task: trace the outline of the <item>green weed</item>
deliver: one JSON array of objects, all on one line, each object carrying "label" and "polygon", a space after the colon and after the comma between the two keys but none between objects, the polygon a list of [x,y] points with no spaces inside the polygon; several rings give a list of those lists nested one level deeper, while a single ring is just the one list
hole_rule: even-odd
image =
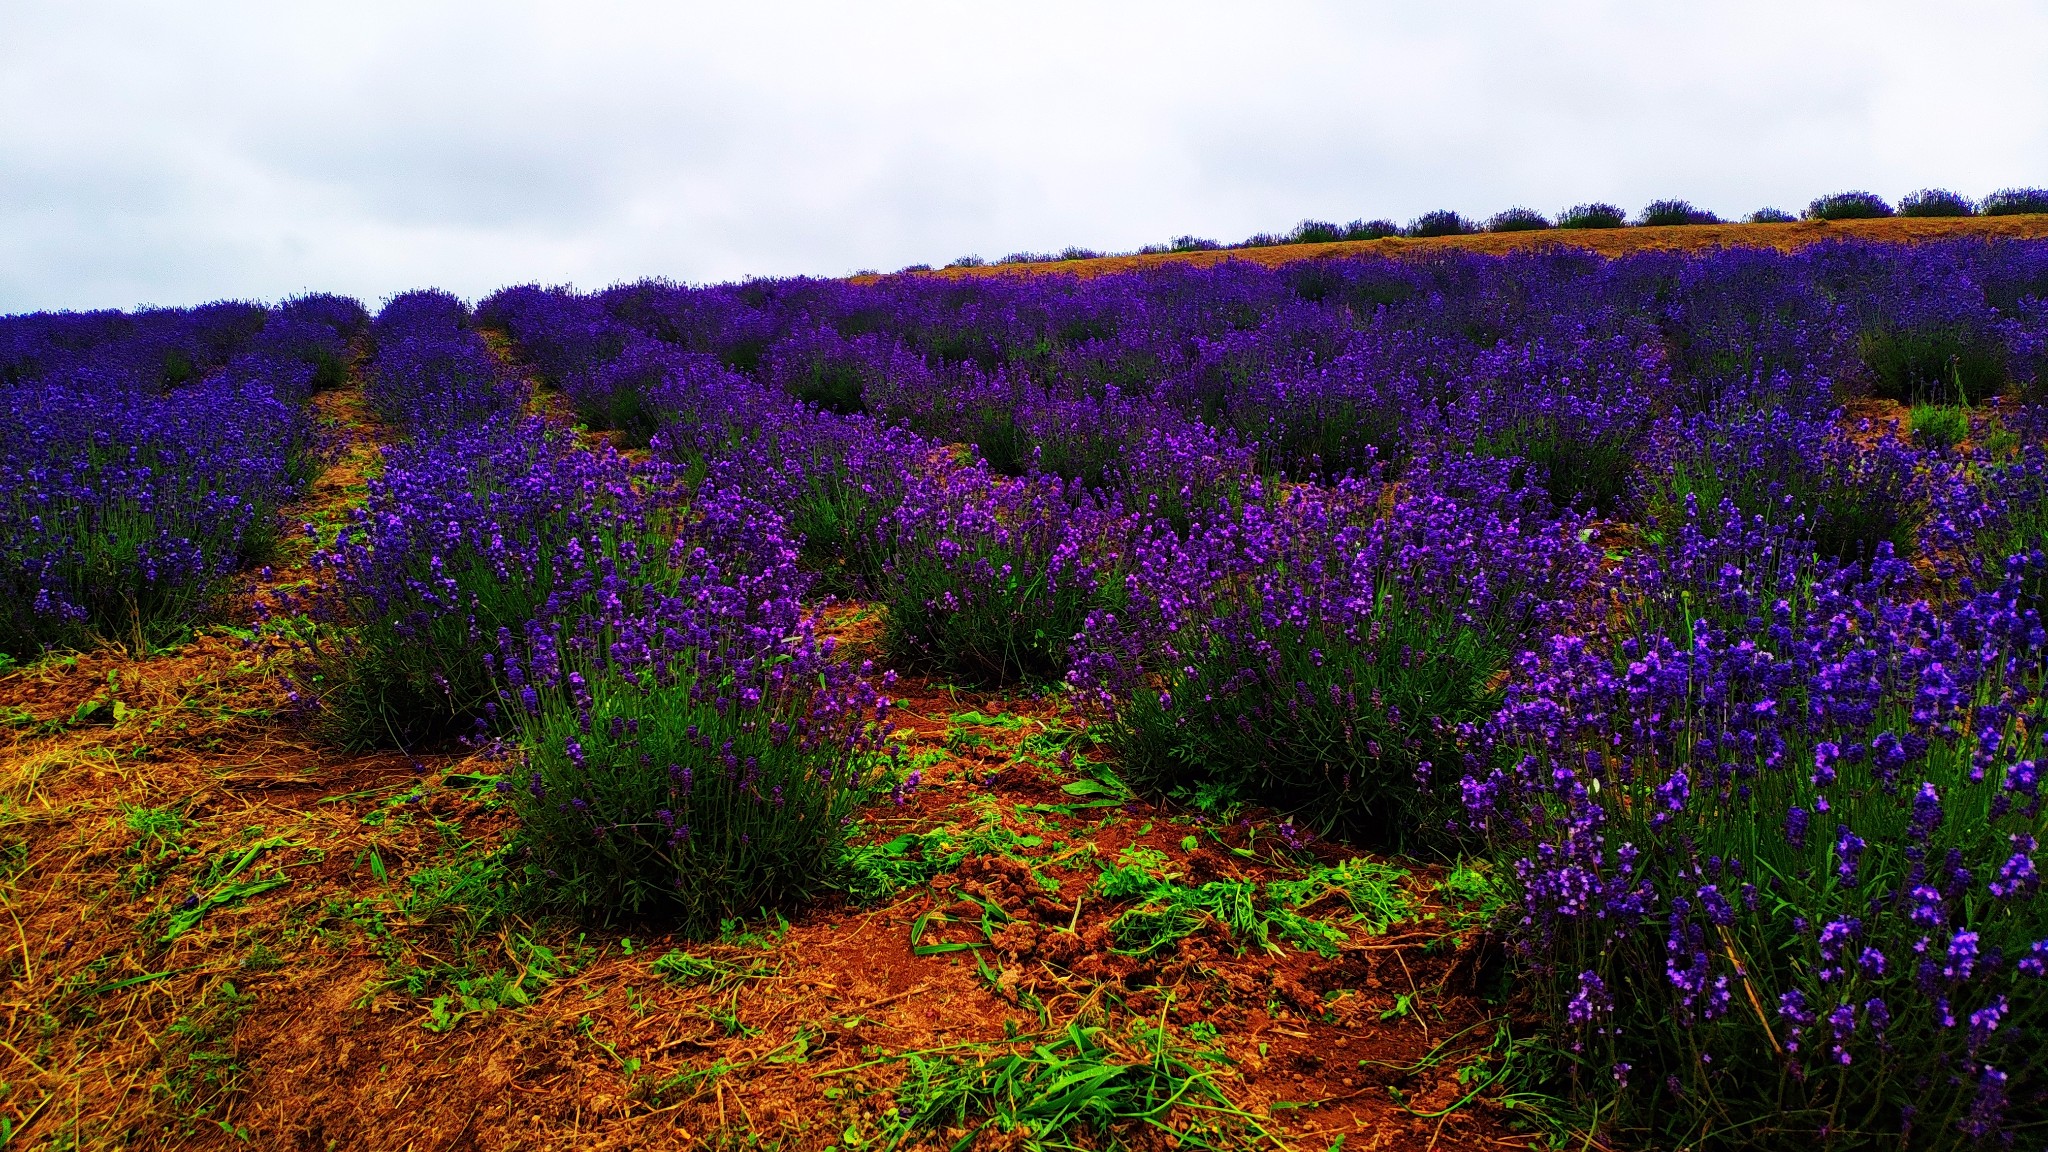
[{"label": "green weed", "polygon": [[[291,879],[281,869],[268,876],[241,878],[266,853],[278,848],[297,845],[286,836],[259,839],[241,848],[215,857],[210,861],[206,872],[186,900],[164,914],[165,927],[155,942],[160,946],[168,945],[198,925],[210,911],[289,884]],[[248,833],[260,834],[261,828],[251,828]]]},{"label": "green weed", "polygon": [[1334,957],[1349,938],[1343,928],[1302,914],[1305,909],[1335,897],[1351,909],[1354,920],[1376,935],[1410,914],[1411,904],[1393,882],[1407,875],[1367,861],[1353,861],[1337,868],[1320,868],[1299,878],[1259,884],[1247,881],[1211,881],[1194,888],[1174,883],[1163,854],[1148,849],[1126,849],[1115,866],[1102,872],[1095,887],[1100,896],[1115,901],[1136,901],[1138,906],[1122,913],[1109,926],[1119,951],[1141,957],[1160,953],[1208,925],[1218,926],[1241,947],[1252,946],[1277,953],[1275,937],[1302,950]]},{"label": "green weed", "polygon": [[1120,1034],[1074,1022],[1063,1032],[1028,1042],[1028,1047],[993,1056],[905,1054],[907,1069],[883,1148],[896,1149],[918,1132],[942,1128],[967,1129],[950,1147],[957,1152],[1004,1133],[1028,1151],[1129,1147],[1128,1135],[1148,1130],[1183,1148],[1217,1148],[1221,1141],[1268,1135],[1255,1117],[1234,1105],[1218,1081],[1229,1060],[1217,1051],[1191,1049],[1176,1043],[1165,1028],[1137,1024]]},{"label": "green weed", "polygon": [[205,1118],[239,1087],[244,1068],[232,1041],[233,1031],[255,1004],[255,996],[240,992],[231,981],[223,980],[208,989],[190,1011],[173,1021],[156,1041],[163,1064],[164,1078],[156,1090],[159,1096],[186,1121],[188,1135],[193,1129],[190,1122]]}]

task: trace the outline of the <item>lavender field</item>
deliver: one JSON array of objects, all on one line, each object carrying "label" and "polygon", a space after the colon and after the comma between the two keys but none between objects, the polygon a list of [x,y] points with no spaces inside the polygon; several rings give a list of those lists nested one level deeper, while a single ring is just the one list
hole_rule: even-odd
[{"label": "lavender field", "polygon": [[[0,718],[8,727],[0,838],[17,925],[0,1135],[80,1144],[512,1147],[2041,1148],[2048,1145],[2048,918],[2039,763],[2048,711],[2048,239],[1848,240],[1605,255],[1558,246],[1493,256],[1448,246],[1298,260],[780,280],[395,296],[0,318]],[[407,1107],[404,1076],[477,1083],[475,1099]]]}]

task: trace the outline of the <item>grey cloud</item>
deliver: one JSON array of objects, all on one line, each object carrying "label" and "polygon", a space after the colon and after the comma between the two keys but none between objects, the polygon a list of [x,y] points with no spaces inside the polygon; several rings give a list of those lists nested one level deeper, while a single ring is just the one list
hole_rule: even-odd
[{"label": "grey cloud", "polygon": [[1743,0],[1693,7],[1571,0],[1541,7],[1477,0],[1430,3],[948,3],[942,0],[724,5],[595,0],[567,3],[281,5],[205,0],[180,5],[15,0],[0,18],[0,309],[194,301],[323,287],[373,298],[429,282],[474,296],[506,282],[840,272],[1075,244],[1119,249],[1189,231],[1228,240],[1305,218],[1410,217],[1443,205],[1478,216],[1515,203],[1549,211],[1592,197],[1633,205],[1675,194],[1730,215],[1856,185],[1892,196],[1933,182],[1980,194],[2000,185],[2048,182],[2048,76],[2037,64],[2048,16],[2036,3],[1970,0],[1954,5]]}]

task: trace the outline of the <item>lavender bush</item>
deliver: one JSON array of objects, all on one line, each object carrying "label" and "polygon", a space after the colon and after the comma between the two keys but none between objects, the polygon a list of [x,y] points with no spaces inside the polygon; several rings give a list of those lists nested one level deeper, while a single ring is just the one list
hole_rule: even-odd
[{"label": "lavender bush", "polygon": [[894,660],[965,682],[989,683],[1056,678],[1066,671],[1069,645],[1105,588],[1114,584],[1136,522],[1114,498],[1045,477],[1008,479],[977,465],[941,467],[910,478],[898,513],[895,557],[887,573],[887,621],[884,646]]},{"label": "lavender bush", "polygon": [[1686,525],[1666,558],[1642,575],[1641,606],[1617,627],[1555,638],[1524,657],[1463,788],[1471,823],[1493,841],[1517,895],[1510,938],[1558,1035],[1572,1090],[1615,1130],[1653,1144],[1965,1146],[2040,1135],[2048,1121],[2038,1063],[2026,1047],[2041,1024],[2048,921],[2033,858],[2042,826],[2037,774],[2043,630],[2007,584],[1971,593],[1950,612],[1909,596],[1910,570],[1882,556],[1869,568],[1819,564],[1797,538],[1728,507]]},{"label": "lavender bush", "polygon": [[1111,735],[1125,773],[1142,786],[1169,791],[1219,787],[1272,804],[1318,831],[1385,845],[1423,843],[1444,827],[1437,772],[1455,768],[1466,727],[1489,716],[1510,656],[1591,577],[1593,553],[1581,542],[1578,521],[1551,521],[1543,494],[1510,486],[1508,465],[1453,460],[1419,473],[1402,493],[1356,479],[1326,491],[1304,487],[1252,492],[1241,507],[1220,509],[1187,537],[1156,529],[1136,548],[1120,599],[1090,615],[1070,679],[1103,695],[1115,710]]},{"label": "lavender bush", "polygon": [[500,784],[522,818],[521,844],[545,889],[567,904],[605,916],[659,915],[694,933],[714,932],[724,919],[802,900],[833,877],[853,809],[886,779],[889,703],[871,666],[848,664],[811,632],[798,599],[806,585],[777,517],[754,501],[701,489],[673,518],[666,548],[632,537],[593,540],[581,564],[588,581],[563,590],[518,641],[505,634],[498,669],[513,730],[527,752],[523,765]]},{"label": "lavender bush", "polygon": [[592,565],[621,546],[660,550],[657,524],[649,517],[674,496],[672,480],[661,470],[639,470],[610,451],[585,452],[568,432],[530,420],[459,428],[442,437],[387,449],[382,477],[371,481],[366,505],[314,561],[329,581],[315,611],[327,622],[345,627],[315,653],[299,684],[339,740],[350,745],[411,744],[459,733],[493,710],[497,691],[488,664],[504,633],[520,636],[533,621],[554,621],[594,587],[599,575]]}]

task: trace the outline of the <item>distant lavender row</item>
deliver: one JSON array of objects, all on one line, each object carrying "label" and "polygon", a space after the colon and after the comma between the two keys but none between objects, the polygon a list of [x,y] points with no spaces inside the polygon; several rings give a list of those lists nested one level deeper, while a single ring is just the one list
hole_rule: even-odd
[{"label": "distant lavender row", "polygon": [[455,296],[436,289],[402,293],[385,304],[371,328],[376,350],[364,389],[371,409],[388,424],[425,439],[451,435],[485,420],[516,416],[525,398],[524,386],[510,375],[473,327],[467,306]]},{"label": "distant lavender row", "polygon": [[[1649,516],[1678,444],[1697,444],[1695,419],[1733,430],[1776,411],[1825,438],[1838,423],[1837,405],[1861,393],[1952,405],[2038,385],[2048,354],[2048,245],[1969,243],[1900,248],[1839,243],[1794,255],[1747,251],[1602,259],[1584,255],[1322,260],[1271,270],[1235,264],[1206,270],[1172,268],[1080,281],[1051,277],[956,280],[909,277],[862,285],[791,280],[693,290],[642,283],[587,297],[556,290],[511,289],[483,303],[479,316],[507,326],[594,425],[650,436],[675,355],[694,352],[805,404],[835,414],[864,414],[940,443],[969,442],[996,471],[1015,476],[1033,468],[1098,486],[1142,450],[1152,430],[1177,428],[1210,440],[1210,453],[1252,452],[1260,472],[1298,479],[1401,466],[1414,455],[1473,450],[1535,464],[1557,502]],[[1820,475],[1784,484],[1800,510],[1857,546],[1866,534]],[[1799,466],[1847,477],[1863,464],[1800,459]],[[1938,496],[1898,491],[1883,499],[1910,503]]]},{"label": "distant lavender row", "polygon": [[0,317],[0,603],[0,653],[18,656],[105,639],[141,648],[163,641],[207,617],[235,569],[262,561],[276,539],[275,511],[302,490],[313,470],[313,427],[303,402],[314,389],[340,382],[367,317],[354,301],[311,295],[270,310],[238,303],[140,313],[46,314]]}]

